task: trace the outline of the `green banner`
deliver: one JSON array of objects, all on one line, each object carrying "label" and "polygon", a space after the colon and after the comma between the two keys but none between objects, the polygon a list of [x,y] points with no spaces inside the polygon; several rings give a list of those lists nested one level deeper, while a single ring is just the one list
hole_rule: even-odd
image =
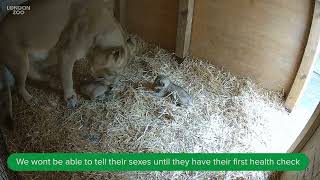
[{"label": "green banner", "polygon": [[233,154],[226,153],[216,154],[202,153],[204,154],[180,154],[176,153],[172,154],[166,153],[159,154],[147,153],[112,153],[108,154],[98,153],[18,153],[10,155],[7,162],[10,169],[16,171],[301,171],[306,169],[309,162],[307,156],[303,154]]}]

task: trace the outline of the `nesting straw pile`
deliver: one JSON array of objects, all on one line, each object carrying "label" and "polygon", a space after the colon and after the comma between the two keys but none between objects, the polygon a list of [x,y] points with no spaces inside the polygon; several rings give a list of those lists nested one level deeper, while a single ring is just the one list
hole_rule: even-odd
[{"label": "nesting straw pile", "polygon": [[[68,110],[62,98],[62,90],[54,91],[50,89],[28,87],[28,89],[43,105],[32,107],[28,106],[19,98],[15,97],[14,101],[17,124],[16,131],[6,135],[11,152],[191,152],[217,153],[222,152],[270,152],[271,135],[270,114],[265,112],[276,112],[283,113],[282,98],[282,93],[264,90],[248,79],[239,78],[200,59],[189,57],[181,64],[177,64],[174,58],[174,54],[139,40],[138,45],[140,52],[130,60],[128,67],[123,75],[112,91],[103,98],[95,101],[86,100],[80,97],[80,106],[75,110]],[[160,172],[136,173],[131,172],[113,173],[103,173],[20,173],[25,179],[59,179],[63,178],[80,179],[199,179],[207,178],[212,179],[234,179],[238,178],[251,179],[266,179],[269,173],[255,172]],[[169,97],[161,98],[151,96],[146,93],[148,83],[152,82],[158,74],[167,75],[171,81],[183,87],[193,98],[193,107],[184,108],[174,105]],[[81,61],[75,67],[76,80],[84,77],[87,70],[86,61]]]}]

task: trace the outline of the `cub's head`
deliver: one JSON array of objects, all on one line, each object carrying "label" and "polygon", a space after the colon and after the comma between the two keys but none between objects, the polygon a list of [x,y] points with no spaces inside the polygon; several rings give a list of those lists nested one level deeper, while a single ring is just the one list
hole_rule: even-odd
[{"label": "cub's head", "polygon": [[170,84],[171,83],[169,79],[167,79],[169,78],[163,75],[158,75],[155,80],[154,83],[155,90],[159,90],[165,88],[167,88]]}]

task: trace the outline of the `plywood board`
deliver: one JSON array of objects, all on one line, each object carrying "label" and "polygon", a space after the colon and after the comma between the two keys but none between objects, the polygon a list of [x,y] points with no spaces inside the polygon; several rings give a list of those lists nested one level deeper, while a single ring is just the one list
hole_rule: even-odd
[{"label": "plywood board", "polygon": [[192,55],[208,59],[213,64],[225,68],[235,74],[246,77],[251,77],[265,87],[271,89],[280,90],[284,89],[288,93],[293,82],[303,55],[309,33],[312,18],[313,6],[313,0],[243,0],[217,0],[213,1],[195,1],[195,5],[192,30],[191,51]]},{"label": "plywood board", "polygon": [[133,0],[135,1],[127,0],[127,28],[130,33],[136,33],[144,39],[150,42],[154,42],[161,45],[161,47],[172,50],[174,50],[176,45],[177,18],[178,4],[178,0]]}]

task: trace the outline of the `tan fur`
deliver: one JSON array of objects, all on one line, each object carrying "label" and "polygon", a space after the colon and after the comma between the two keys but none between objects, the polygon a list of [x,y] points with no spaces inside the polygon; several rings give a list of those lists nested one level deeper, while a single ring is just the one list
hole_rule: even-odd
[{"label": "tan fur", "polygon": [[[123,47],[111,48],[106,50],[99,48],[94,48],[88,57],[90,62],[91,69],[91,73],[94,78],[94,81],[88,81],[82,84],[80,88],[80,92],[85,96],[91,98],[89,99],[94,99],[103,95],[112,88],[113,84],[116,83],[118,78],[122,72],[124,68],[127,63],[127,59],[133,54],[135,50],[135,45],[130,38],[128,40],[127,46]],[[106,62],[107,59],[107,64]]]},{"label": "tan fur", "polygon": [[[31,4],[31,11],[26,11],[25,15],[19,16],[9,16],[0,24],[0,63],[7,65],[14,75],[17,83],[18,93],[23,97],[25,101],[30,102],[33,97],[25,90],[25,84],[27,76],[33,79],[44,80],[43,77],[33,65],[35,61],[47,60],[45,62],[58,62],[61,77],[64,91],[64,97],[70,107],[75,107],[77,102],[76,95],[73,86],[72,72],[75,61],[86,56],[89,51],[98,51],[97,56],[94,52],[92,58],[90,65],[97,67],[96,63],[105,66],[105,69],[112,71],[126,65],[127,57],[120,64],[116,63],[110,63],[109,55],[103,56],[99,52],[104,52],[104,50],[116,47],[123,47],[124,51],[128,51],[126,40],[127,39],[120,25],[109,12],[108,7],[108,1],[102,0],[34,0]],[[94,58],[101,59],[96,61]]]}]

